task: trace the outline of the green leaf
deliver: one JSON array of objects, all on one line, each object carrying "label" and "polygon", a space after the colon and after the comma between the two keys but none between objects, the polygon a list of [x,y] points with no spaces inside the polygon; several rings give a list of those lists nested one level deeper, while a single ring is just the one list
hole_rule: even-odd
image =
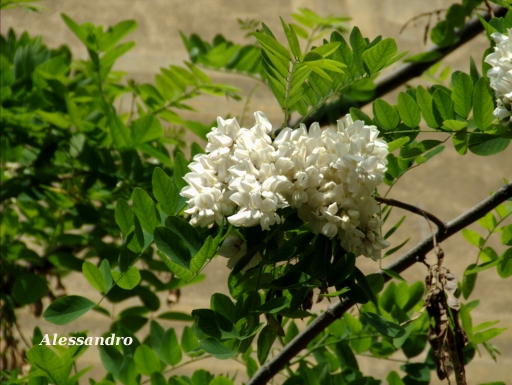
[{"label": "green leaf", "polygon": [[[336,51],[340,45],[342,43],[338,42],[332,42],[328,43],[324,43],[324,44],[313,49],[310,51],[319,54],[324,58],[326,58]],[[345,67],[345,65],[342,66]]]},{"label": "green leaf", "polygon": [[393,248],[392,248],[387,251],[386,252],[382,258],[384,259],[385,258],[399,250],[412,238],[407,238],[407,239],[397,246]]},{"label": "green leaf", "polygon": [[131,228],[134,224],[133,212],[131,208],[125,200],[121,198],[117,202],[115,210],[115,220],[122,232],[125,237],[127,236]]},{"label": "green leaf", "polygon": [[470,264],[466,269],[464,274],[463,277],[461,290],[463,295],[464,299],[468,299],[472,292],[476,283],[477,278],[478,274],[469,274],[468,271],[470,271],[476,267],[476,265],[474,264]]},{"label": "green leaf", "polygon": [[332,293],[324,294],[319,294],[319,297],[328,297],[328,298],[332,297],[336,297],[340,296],[349,291],[351,290],[349,289],[351,288],[347,287],[342,288],[342,289]]},{"label": "green leaf", "polygon": [[133,31],[137,28],[137,22],[133,20],[124,20],[115,25],[111,27],[99,38],[98,43],[98,49],[101,51],[107,51],[114,47],[121,39]]},{"label": "green leaf", "polygon": [[190,269],[192,272],[197,274],[202,268],[207,260],[212,258],[214,251],[212,253],[213,247],[213,239],[209,235],[203,245],[199,251],[190,261]]},{"label": "green leaf", "polygon": [[440,47],[444,47],[452,44],[456,37],[454,30],[452,25],[446,21],[439,21],[436,25],[430,32],[430,36],[432,40],[436,45]]},{"label": "green leaf", "polygon": [[340,46],[336,52],[337,56],[337,59],[344,63],[347,66],[348,74],[353,81],[358,75],[358,70],[355,63],[354,59],[354,55],[352,51],[347,43],[341,34],[335,31],[331,35],[330,42],[340,42]]},{"label": "green leaf", "polygon": [[473,337],[471,338],[471,342],[475,344],[479,344],[485,342],[486,342],[496,337],[502,333],[503,331],[508,330],[505,328],[493,328],[480,332],[474,333]]},{"label": "green leaf", "polygon": [[500,261],[501,260],[497,259],[482,264],[478,266],[474,264],[470,265],[471,267],[470,269],[469,265],[465,272],[465,276],[473,275],[482,271],[486,270],[490,268],[498,265]]},{"label": "green leaf", "polygon": [[165,333],[163,337],[160,349],[161,355],[164,361],[168,364],[174,366],[179,363],[182,359],[182,352],[174,329],[170,327]]},{"label": "green leaf", "polygon": [[199,343],[197,338],[190,327],[189,326],[185,326],[183,330],[181,341],[181,345],[184,352],[187,353],[193,351],[198,348],[199,348]]},{"label": "green leaf", "polygon": [[60,128],[66,129],[70,126],[70,122],[69,121],[65,116],[60,113],[52,113],[41,110],[38,110],[37,113],[41,118],[44,121],[56,126]]},{"label": "green leaf", "polygon": [[257,355],[260,365],[264,364],[267,358],[271,348],[277,336],[277,332],[275,328],[271,325],[267,324],[261,331],[258,337],[257,344]]},{"label": "green leaf", "polygon": [[367,46],[367,43],[361,33],[358,27],[354,27],[350,35],[350,42],[353,52],[354,62],[360,74],[364,74],[365,72],[363,66],[362,56]]},{"label": "green leaf", "polygon": [[507,278],[511,276],[512,276],[512,248],[509,248],[504,252],[500,258],[500,261],[497,268],[498,274],[503,278]]},{"label": "green leaf", "polygon": [[132,147],[133,145],[129,129],[126,126],[115,112],[109,111],[107,115],[108,117],[108,124],[113,143],[117,149],[124,149]]},{"label": "green leaf", "polygon": [[[368,299],[372,301],[378,307],[378,303],[375,295],[374,292],[370,286],[366,276],[365,276],[363,272],[356,267],[354,267],[354,269],[353,274],[359,285]],[[379,275],[381,278],[383,277]]]},{"label": "green leaf", "polygon": [[422,113],[424,119],[428,126],[432,128],[436,128],[439,126],[434,114],[433,107],[433,99],[429,92],[422,87],[418,85],[416,95],[417,103]]},{"label": "green leaf", "polygon": [[153,193],[156,199],[160,204],[162,209],[166,214],[171,215],[175,215],[178,206],[179,200],[179,196],[171,179],[161,168],[155,167],[153,172],[152,181]]},{"label": "green leaf", "polygon": [[178,321],[193,321],[193,317],[186,313],[180,312],[170,311],[172,312],[166,312],[159,315],[158,318],[169,320]]},{"label": "green leaf", "polygon": [[379,125],[384,128],[388,130],[395,129],[398,125],[400,120],[398,114],[393,107],[382,99],[376,99],[373,105],[373,112],[376,120]]},{"label": "green leaf", "polygon": [[[167,385],[167,382],[165,378],[161,373],[157,372],[156,372],[151,375],[150,384],[151,385]],[[108,385],[106,384],[96,383],[98,384],[96,385]]]},{"label": "green leaf", "polygon": [[501,242],[503,245],[512,246],[512,224],[505,226],[502,229],[501,238]]},{"label": "green leaf", "polygon": [[149,376],[155,372],[160,371],[160,361],[156,353],[147,345],[142,344],[137,347],[135,351],[133,358],[138,371],[142,374]]},{"label": "green leaf", "polygon": [[155,243],[160,251],[170,258],[172,262],[188,270],[190,269],[190,265],[191,255],[189,249],[183,240],[174,231],[162,226],[155,227]]},{"label": "green leaf", "polygon": [[453,110],[454,106],[449,93],[442,89],[439,88],[434,91],[433,98],[434,104],[442,119],[447,120],[453,119]]},{"label": "green leaf", "polygon": [[216,293],[211,296],[210,305],[211,309],[221,314],[225,317],[231,322],[235,322],[235,306],[229,297],[221,293]]},{"label": "green leaf", "polygon": [[323,63],[324,59],[323,56],[318,53],[314,52],[308,52],[304,57],[302,60],[303,63],[310,66],[319,66]]},{"label": "green leaf", "polygon": [[172,273],[177,277],[187,282],[194,278],[194,274],[189,270],[174,262],[162,252],[159,250],[157,250],[157,254]]},{"label": "green leaf", "polygon": [[208,385],[232,385],[234,384],[233,381],[228,378],[222,375],[216,377],[212,380],[210,382]]},{"label": "green leaf", "polygon": [[281,17],[280,18],[281,22],[284,30],[291,50],[296,59],[300,58],[302,55],[300,48],[299,42],[296,34],[292,26],[291,25],[287,25]]},{"label": "green leaf", "polygon": [[350,113],[354,121],[356,120],[360,120],[364,121],[366,125],[374,125],[373,121],[372,120],[369,116],[359,109],[352,107],[350,109]]},{"label": "green leaf", "polygon": [[509,146],[511,139],[504,138],[491,135],[483,134],[480,132],[473,132],[469,137],[468,143],[468,147],[470,151],[477,155],[484,156],[488,156],[496,154],[505,150]]},{"label": "green leaf", "polygon": [[452,138],[452,140],[454,147],[459,154],[464,155],[467,153],[469,135],[467,133],[467,129],[465,128],[460,132],[456,133]]},{"label": "green leaf", "polygon": [[350,368],[359,371],[359,368],[357,360],[354,354],[347,341],[343,341],[335,344],[335,354],[339,361],[341,366],[343,369]]},{"label": "green leaf", "polygon": [[361,322],[356,318],[355,317],[348,313],[344,313],[343,318],[347,325],[350,331],[354,334],[358,334],[362,332],[363,328],[363,326]]},{"label": "green leaf", "polygon": [[187,186],[187,182],[182,178],[189,172],[188,166],[188,162],[185,157],[180,151],[176,156],[175,161],[175,167],[174,172],[175,180],[175,184],[178,190],[180,191],[184,188],[183,187]]},{"label": "green leaf", "polygon": [[121,288],[127,290],[131,290],[139,284],[141,280],[141,276],[139,271],[136,266],[131,266],[124,274],[119,271],[115,270],[112,271],[112,275],[117,285]]},{"label": "green leaf", "polygon": [[150,234],[153,234],[155,227],[160,225],[160,223],[154,202],[151,198],[145,191],[140,188],[136,187],[133,191],[132,195],[133,205],[133,210],[139,220],[143,230],[144,230]]},{"label": "green leaf", "polygon": [[479,225],[486,229],[492,232],[497,225],[497,223],[496,218],[492,212],[488,212],[485,216],[481,218],[477,221]]},{"label": "green leaf", "polygon": [[106,78],[116,60],[130,50],[135,46],[135,42],[127,42],[116,47],[110,50],[101,57],[99,66],[100,68],[100,77],[102,81]]},{"label": "green leaf", "polygon": [[424,140],[410,148],[402,151],[402,153],[400,154],[402,158],[407,159],[411,158],[416,157],[433,148],[438,146],[443,143],[442,142],[437,140]]},{"label": "green leaf", "polygon": [[137,119],[133,121],[131,128],[131,135],[134,145],[136,145],[158,139],[163,136],[163,129],[161,124],[159,120],[155,117],[151,115],[147,115]]},{"label": "green leaf", "polygon": [[199,347],[208,353],[221,360],[224,360],[232,358],[238,354],[238,352],[232,350],[227,347],[214,338],[207,338],[199,341]]},{"label": "green leaf", "polygon": [[459,131],[467,127],[468,123],[464,121],[452,120],[445,120],[442,125],[442,128],[451,131]]},{"label": "green leaf", "polygon": [[492,124],[493,117],[494,105],[493,97],[489,89],[488,83],[485,78],[480,78],[475,85],[473,92],[473,115],[475,123],[477,127],[484,131]]},{"label": "green leaf", "polygon": [[192,311],[192,316],[194,317],[197,327],[208,336],[221,339],[241,338],[235,324],[221,314],[211,309],[196,309]]},{"label": "green leaf", "polygon": [[43,275],[39,275],[31,273],[16,275],[12,288],[12,297],[21,305],[27,305],[36,302],[44,296],[48,290],[48,285],[46,279]]},{"label": "green leaf", "polygon": [[459,4],[452,4],[448,10],[446,14],[446,19],[452,26],[457,27],[459,28],[463,26],[465,21],[465,10],[463,5]]},{"label": "green leaf", "polygon": [[430,382],[430,369],[428,365],[424,363],[411,363],[400,366],[400,369],[407,373],[409,378],[413,380],[420,381],[428,383]]},{"label": "green leaf", "polygon": [[82,270],[83,274],[91,286],[97,290],[104,293],[106,290],[106,283],[104,278],[99,268],[90,262],[85,261],[82,266]]},{"label": "green leaf", "polygon": [[254,32],[256,33],[251,34],[256,37],[256,38],[264,48],[268,50],[273,54],[283,60],[290,61],[291,59],[290,55],[287,49],[278,42],[274,38],[267,35],[259,32]]},{"label": "green leaf", "polygon": [[105,282],[105,291],[107,292],[111,289],[112,285],[112,276],[110,268],[110,265],[107,259],[104,259],[100,264],[99,269],[102,275]]},{"label": "green leaf", "polygon": [[472,106],[473,82],[470,76],[466,74],[461,72],[456,76],[453,86],[453,90],[451,96],[454,103],[454,109],[456,113],[464,118],[466,118],[471,110]]},{"label": "green leaf", "polygon": [[421,118],[420,110],[415,100],[409,94],[401,92],[398,96],[398,111],[402,120],[404,124],[411,128],[415,128],[419,125]]},{"label": "green leaf", "polygon": [[480,252],[478,256],[481,261],[485,263],[486,262],[488,262],[496,260],[499,258],[496,252],[492,247],[486,246]]},{"label": "green leaf", "polygon": [[191,254],[194,255],[198,253],[203,246],[203,242],[200,237],[198,231],[187,221],[179,217],[175,216],[168,216],[165,221],[165,227],[171,230],[181,238],[185,243],[189,249]]},{"label": "green leaf", "polygon": [[61,16],[64,21],[68,27],[86,46],[87,47],[94,50],[95,49],[94,42],[94,41],[89,38],[88,33],[84,27],[80,26],[74,21],[62,12]]},{"label": "green leaf", "polygon": [[419,165],[424,163],[430,159],[434,156],[444,151],[445,147],[446,146],[441,145],[439,146],[434,148],[433,150],[429,151],[423,155],[421,156],[416,157],[415,162]]},{"label": "green leaf", "polygon": [[401,225],[406,218],[406,216],[404,216],[389,230],[388,230],[384,236],[384,239],[386,239],[390,237]]},{"label": "green leaf", "polygon": [[291,341],[299,334],[299,330],[294,321],[292,320],[288,325],[284,339],[284,343],[287,344]]},{"label": "green leaf", "polygon": [[275,297],[277,298],[273,298],[266,302],[261,306],[257,309],[258,312],[274,314],[288,307],[290,303],[287,297]]},{"label": "green leaf", "polygon": [[443,58],[444,57],[443,53],[440,52],[436,50],[437,51],[429,51],[418,53],[420,54],[413,55],[404,60],[404,62],[423,63],[428,63],[438,61],[438,60]]},{"label": "green leaf", "polygon": [[377,72],[386,67],[387,63],[398,51],[396,43],[394,39],[390,38],[386,38],[367,50],[362,54],[362,58],[369,72],[369,74],[373,74]]},{"label": "green leaf", "polygon": [[96,304],[88,299],[87,298],[75,295],[61,297],[52,302],[43,314],[43,318],[47,321],[57,325],[65,325],[78,318],[93,308]]},{"label": "green leaf", "polygon": [[405,279],[398,273],[392,270],[386,269],[381,269],[384,273],[392,278],[394,278],[401,281],[405,281]]},{"label": "green leaf", "polygon": [[393,141],[388,143],[388,151],[391,152],[395,151],[395,150],[400,148],[406,144],[410,141],[410,138],[406,136],[407,137],[402,137]]},{"label": "green leaf", "polygon": [[123,355],[113,346],[105,345],[99,346],[100,356],[101,362],[106,370],[110,373],[117,379],[119,378],[120,371],[123,360]]},{"label": "green leaf", "polygon": [[462,232],[463,237],[471,244],[472,244],[477,247],[482,247],[485,242],[483,238],[478,233],[473,230],[467,229],[463,229]]},{"label": "green leaf", "polygon": [[[27,359],[31,364],[47,373],[54,384],[65,384],[71,371],[73,361],[69,360],[65,360],[48,347],[44,345],[35,345],[28,350],[27,355]],[[31,381],[27,382],[31,384]]]}]

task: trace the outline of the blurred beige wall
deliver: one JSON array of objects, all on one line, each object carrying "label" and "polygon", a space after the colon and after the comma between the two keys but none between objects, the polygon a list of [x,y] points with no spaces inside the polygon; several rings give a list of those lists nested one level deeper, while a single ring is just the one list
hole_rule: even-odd
[{"label": "blurred beige wall", "polygon": [[[447,8],[452,1],[434,0],[429,1],[413,0],[273,0],[242,1],[238,0],[109,0],[48,0],[41,3],[48,8],[41,14],[28,14],[21,10],[3,11],[1,17],[1,31],[4,35],[10,27],[19,32],[26,30],[32,35],[42,34],[45,44],[52,47],[67,43],[77,58],[86,58],[86,52],[78,40],[67,28],[59,15],[63,12],[79,23],[87,21],[108,26],[126,19],[136,19],[139,29],[128,37],[138,45],[118,62],[116,69],[126,71],[129,77],[141,82],[152,82],[160,67],[181,63],[188,58],[179,36],[179,31],[189,34],[193,32],[210,41],[217,32],[236,42],[242,42],[243,38],[236,19],[256,19],[265,22],[278,36],[282,36],[279,16],[291,22],[290,14],[300,7],[306,7],[322,15],[343,14],[353,17],[352,25],[358,25],[365,36],[372,38],[380,34],[395,38],[400,50],[409,50],[412,55],[427,48],[422,44],[425,20],[418,21],[417,26],[412,25],[399,35],[399,30],[408,19],[433,9]],[[501,186],[503,176],[512,180],[512,146],[498,156],[480,157],[470,154],[463,157],[456,154],[448,140],[446,150],[421,167],[413,170],[397,184],[390,196],[429,210],[445,220],[450,220],[467,210]],[[499,327],[510,327],[496,343],[503,353],[496,365],[485,351],[468,368],[469,384],[512,379],[512,282],[499,279],[496,272],[489,270],[479,276],[473,298],[480,298],[482,304],[473,312],[474,324],[490,320],[501,319]],[[206,268],[207,279],[203,284],[184,289],[180,303],[173,309],[188,312],[197,307],[208,307],[210,295],[215,291],[227,292],[226,279],[228,272],[223,259],[217,258]],[[464,267],[476,259],[476,249],[468,244],[458,234],[442,244],[446,254],[445,265],[461,280]],[[211,122],[219,115],[240,114],[243,104],[212,98],[201,98],[194,104],[200,111],[194,118],[206,122]],[[472,54],[478,63],[482,53],[488,44],[483,34],[445,59],[442,66],[450,65],[452,69],[469,70],[468,57]],[[37,320],[46,333],[59,333],[89,329],[94,336],[104,332],[109,322],[94,313],[89,313],[71,326],[59,327]],[[421,218],[409,214],[404,226],[390,239],[397,244],[409,236],[411,247],[429,233],[428,227]],[[259,95],[251,101],[251,110],[263,110],[272,121],[279,122],[282,118],[277,104],[269,92],[260,87]],[[399,364],[361,357],[361,368],[365,373],[384,379],[387,372],[392,369],[398,370]],[[195,365],[219,373],[239,371],[238,379],[245,379],[244,368],[232,362],[205,361]],[[210,72],[214,80],[237,85],[246,96],[255,82],[239,76],[233,77]],[[91,375],[99,381],[103,373],[96,350],[90,349],[83,358],[81,366],[94,365]],[[89,288],[83,277],[75,276],[66,280],[70,294],[82,293]],[[426,273],[424,266],[416,266],[403,275],[410,280],[422,280]],[[29,335],[34,325],[33,319],[22,314],[21,326]],[[378,268],[378,264],[362,258],[358,261],[366,272],[372,272]],[[390,223],[406,214],[396,209]],[[395,104],[397,92],[385,97]]]}]

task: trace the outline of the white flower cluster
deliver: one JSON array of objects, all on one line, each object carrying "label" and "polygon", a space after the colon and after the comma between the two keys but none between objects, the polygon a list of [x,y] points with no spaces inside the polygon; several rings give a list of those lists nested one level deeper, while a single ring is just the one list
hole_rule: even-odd
[{"label": "white flower cluster", "polygon": [[388,149],[386,142],[377,138],[379,133],[375,126],[365,126],[362,121],[353,122],[349,114],[338,122],[337,128],[332,127],[322,130],[317,123],[312,124],[309,131],[302,124],[299,129],[284,128],[274,141],[269,135],[273,128],[263,113],[256,112],[256,125],[250,129],[240,128],[235,119],[224,120],[218,117],[218,127],[208,134],[207,154],[196,155],[189,167],[191,171],[183,178],[190,184],[182,190],[181,195],[189,199],[187,213],[191,215],[191,225],[207,226],[215,222],[220,223],[224,215],[233,226],[251,226],[260,225],[266,231],[274,224],[282,221],[276,210],[290,206],[297,209],[299,217],[309,223],[314,233],[321,233],[330,238],[338,236],[343,247],[349,251],[376,259],[380,258],[380,251],[389,245],[380,234],[381,221],[376,215],[379,211],[378,204],[372,196],[377,185],[381,183],[386,169]]},{"label": "white flower cluster", "polygon": [[508,29],[508,36],[497,32],[490,35],[496,44],[494,52],[485,58],[485,62],[493,67],[486,73],[491,81],[490,86],[494,89],[497,100],[497,107],[494,112],[494,116],[498,118],[505,125],[510,122],[512,114],[512,37],[512,29]]}]

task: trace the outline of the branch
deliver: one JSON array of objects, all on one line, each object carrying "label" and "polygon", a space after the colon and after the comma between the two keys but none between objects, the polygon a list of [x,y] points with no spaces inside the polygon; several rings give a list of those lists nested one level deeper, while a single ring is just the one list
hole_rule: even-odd
[{"label": "branch", "polygon": [[[319,334],[354,305],[356,304],[345,296],[344,298],[328,308],[314,320],[274,357],[260,368],[256,373],[249,381],[246,385],[261,385],[265,384],[275,376],[294,357],[302,350]],[[437,240],[440,242],[448,238],[482,217],[503,202],[512,198],[512,182],[499,190],[494,194],[457,218],[447,224],[444,233],[438,235]],[[399,273],[409,268],[417,262],[423,261],[427,253],[433,249],[433,237],[429,236],[408,252],[386,267],[387,270],[392,270]],[[385,281],[389,281],[391,277],[379,270]]]},{"label": "branch", "polygon": [[[442,47],[434,46],[426,50],[425,53],[435,52],[441,54],[437,60],[428,62],[418,62],[405,64],[395,70],[387,75],[383,76],[376,81],[373,98],[359,103],[359,108],[401,86],[410,80],[419,76],[425,71],[452,52],[471,40],[485,29],[477,16],[470,20],[460,29],[455,34],[460,38],[453,44],[446,47]],[[318,113],[311,116],[303,122],[308,127],[314,122],[318,122],[322,126],[331,124],[330,116],[335,116],[339,117],[341,115],[334,113],[342,110],[342,105],[340,101],[336,101],[321,109]],[[495,17],[500,17],[506,15],[507,9],[503,7],[491,7]],[[481,15],[487,22],[492,18],[490,12],[486,12]],[[293,123],[291,127],[296,126]]]},{"label": "branch", "polygon": [[377,202],[387,204],[385,205],[398,207],[403,209],[420,215],[435,223],[438,228],[440,233],[444,233],[446,230],[446,223],[434,215],[418,207],[399,201],[379,196],[374,196],[374,198]]}]

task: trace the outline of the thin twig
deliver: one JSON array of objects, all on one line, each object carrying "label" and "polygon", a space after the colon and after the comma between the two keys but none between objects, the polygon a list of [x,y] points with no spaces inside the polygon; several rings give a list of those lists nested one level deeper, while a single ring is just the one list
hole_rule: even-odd
[{"label": "thin twig", "polygon": [[29,343],[28,343],[20,329],[20,328],[17,322],[14,322],[14,323],[19,334],[21,338],[25,344],[30,350],[31,346]]},{"label": "thin twig", "polygon": [[446,13],[447,9],[440,9],[436,10],[422,13],[415,16],[408,20],[401,28],[399,32],[400,35],[410,23],[415,21],[423,17],[428,16],[430,21],[430,17],[435,14],[439,17],[440,13],[445,11]]},{"label": "thin twig", "polygon": [[[246,385],[261,385],[265,384],[269,381],[281,370],[315,338],[319,334],[325,330],[329,325],[339,318],[348,310],[356,304],[346,297],[329,307],[315,319],[273,358],[261,367]],[[442,234],[438,234],[438,242],[445,240],[479,219],[503,202],[512,197],[512,182],[499,190],[494,194],[446,225],[446,231]],[[407,253],[386,267],[386,269],[399,273],[407,269],[416,263],[423,261],[426,254],[433,249],[433,239],[430,235]],[[385,281],[392,279],[382,271],[379,271]]]},{"label": "thin twig", "polygon": [[418,207],[393,199],[383,197],[379,196],[374,196],[374,198],[377,202],[386,204],[386,205],[398,207],[403,209],[423,216],[434,223],[435,223],[441,233],[446,232],[446,223],[434,215]]}]

